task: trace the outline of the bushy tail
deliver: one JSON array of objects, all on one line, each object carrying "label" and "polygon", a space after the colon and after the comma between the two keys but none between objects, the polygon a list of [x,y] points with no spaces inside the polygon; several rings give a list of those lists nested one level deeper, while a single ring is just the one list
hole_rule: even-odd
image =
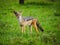
[{"label": "bushy tail", "polygon": [[44,30],[39,23],[38,21],[36,24],[39,30],[41,30],[43,33]]}]

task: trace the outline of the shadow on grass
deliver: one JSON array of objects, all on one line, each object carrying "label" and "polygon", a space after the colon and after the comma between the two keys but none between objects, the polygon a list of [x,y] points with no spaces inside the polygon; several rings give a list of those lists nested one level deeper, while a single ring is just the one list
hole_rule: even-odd
[{"label": "shadow on grass", "polygon": [[48,2],[47,3],[43,2],[37,3],[39,2],[28,2],[23,5],[38,5],[45,6],[49,6],[53,4]]},{"label": "shadow on grass", "polygon": [[55,16],[59,16],[60,18],[60,13],[54,13]]}]

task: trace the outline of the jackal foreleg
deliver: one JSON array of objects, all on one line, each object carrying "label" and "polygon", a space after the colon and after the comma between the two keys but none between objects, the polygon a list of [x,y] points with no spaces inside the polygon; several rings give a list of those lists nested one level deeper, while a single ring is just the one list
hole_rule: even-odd
[{"label": "jackal foreleg", "polygon": [[31,34],[32,32],[32,25],[29,25],[30,31]]},{"label": "jackal foreleg", "polygon": [[25,26],[22,26],[21,29],[22,29],[22,33],[26,32],[25,31]]}]

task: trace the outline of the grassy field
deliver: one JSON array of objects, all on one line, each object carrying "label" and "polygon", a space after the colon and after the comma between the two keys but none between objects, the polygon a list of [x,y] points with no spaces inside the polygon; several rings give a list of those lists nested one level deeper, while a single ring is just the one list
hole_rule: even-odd
[{"label": "grassy field", "polygon": [[[10,0],[6,0],[8,1],[2,0],[4,1],[0,0],[0,45],[60,45],[60,35],[59,37],[60,33],[60,6],[59,8],[60,3],[56,2],[50,2],[46,3],[48,2],[44,3],[46,2],[38,3],[40,1],[36,2],[39,4],[31,3],[26,3],[29,1],[24,1],[27,2],[23,5],[20,5],[17,0],[12,0],[14,1]],[[18,11],[22,10],[23,14],[23,16],[31,16],[37,18],[39,21],[44,30],[44,32],[40,32],[38,35],[33,27],[33,33],[31,34],[28,32],[30,31],[28,27],[26,27],[26,33],[24,34],[21,33],[20,27],[18,21],[16,17],[13,13],[13,9],[17,11]]]}]

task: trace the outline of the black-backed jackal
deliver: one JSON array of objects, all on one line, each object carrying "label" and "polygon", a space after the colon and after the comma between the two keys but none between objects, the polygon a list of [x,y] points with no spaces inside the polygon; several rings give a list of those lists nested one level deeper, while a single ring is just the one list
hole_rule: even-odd
[{"label": "black-backed jackal", "polygon": [[37,33],[39,32],[38,29],[39,29],[43,32],[44,31],[41,26],[38,22],[37,19],[30,17],[24,17],[26,18],[22,17],[22,12],[21,11],[19,12],[14,11],[14,13],[18,19],[18,21],[19,21],[22,32],[22,33],[25,32],[25,26],[27,26],[28,25],[30,29],[30,32],[32,32],[32,24],[35,28]]}]

